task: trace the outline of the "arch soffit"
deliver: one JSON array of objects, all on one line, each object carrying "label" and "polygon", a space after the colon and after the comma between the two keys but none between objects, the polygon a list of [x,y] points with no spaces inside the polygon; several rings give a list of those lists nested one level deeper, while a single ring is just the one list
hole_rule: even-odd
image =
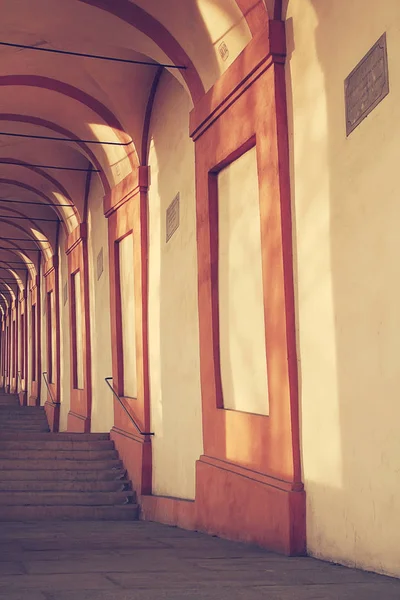
[{"label": "arch soffit", "polygon": [[[73,100],[89,109],[99,117],[106,127],[112,131],[112,137],[122,144],[130,144],[118,146],[97,145],[96,149],[91,149],[81,142],[80,149],[91,162],[96,155],[94,167],[104,173],[102,177],[103,187],[113,187],[121,178],[119,165],[127,163],[125,169],[129,165],[128,172],[135,170],[139,165],[138,155],[133,142],[115,115],[107,107],[92,96],[72,85],[61,81],[40,75],[2,75],[0,79],[0,86],[9,87],[24,86],[61,94],[65,97]],[[77,137],[70,129],[34,115],[22,115],[33,124],[41,125],[73,137]],[[94,140],[100,141],[99,134],[93,131]],[[75,122],[78,116],[74,114]],[[4,114],[9,114],[7,110]],[[102,156],[99,155],[101,149]]]}]

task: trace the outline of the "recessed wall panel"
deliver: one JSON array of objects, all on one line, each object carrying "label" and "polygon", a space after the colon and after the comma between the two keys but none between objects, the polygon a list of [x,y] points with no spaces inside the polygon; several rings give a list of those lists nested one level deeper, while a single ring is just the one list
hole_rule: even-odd
[{"label": "recessed wall panel", "polygon": [[83,338],[84,334],[83,327],[82,310],[81,287],[81,275],[79,270],[73,276],[74,311],[75,321],[75,341],[76,357],[75,388],[80,389],[84,389],[83,355]]},{"label": "recessed wall panel", "polygon": [[121,337],[123,360],[123,395],[127,397],[137,398],[137,393],[136,346],[135,307],[135,295],[134,280],[133,257],[134,250],[133,239],[133,235],[131,234],[124,238],[118,243],[119,277]]},{"label": "recessed wall panel", "polygon": [[218,174],[218,282],[220,345],[220,365],[224,408],[234,410],[265,415],[269,413],[262,273],[260,217],[256,149],[252,148]]}]

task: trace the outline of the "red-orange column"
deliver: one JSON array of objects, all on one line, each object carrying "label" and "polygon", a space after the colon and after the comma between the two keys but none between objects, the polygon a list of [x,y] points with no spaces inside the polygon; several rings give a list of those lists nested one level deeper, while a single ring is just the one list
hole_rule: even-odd
[{"label": "red-orange column", "polygon": [[[150,420],[147,334],[147,207],[148,167],[140,167],[137,173],[126,178],[104,198],[104,211],[108,220],[109,242],[110,284],[113,384],[115,391],[123,391],[122,375],[123,353],[119,273],[118,264],[118,244],[126,236],[130,234],[134,236],[134,252],[132,258],[134,274],[136,329],[136,345],[137,399],[120,398],[143,432],[149,432]],[[138,493],[147,495],[151,490],[151,442],[149,436],[140,435],[116,399],[114,405],[114,424],[111,435]],[[134,368],[134,365],[126,365],[126,368]]]},{"label": "red-orange column", "polygon": [[6,312],[5,325],[6,330],[5,333],[6,346],[5,351],[5,389],[8,394],[10,391],[10,379],[11,375],[10,371],[11,365],[11,333],[10,329],[11,315],[11,307],[8,307]]},{"label": "red-orange column", "polygon": [[11,357],[10,380],[10,393],[17,393],[18,361],[18,299],[16,298],[12,301],[10,314],[11,318],[11,322],[10,326],[11,332]]},{"label": "red-orange column", "polygon": [[46,376],[47,385],[43,379],[42,385],[46,385],[47,396],[47,400],[45,404],[45,409],[51,431],[58,431],[59,426],[60,400],[60,326],[59,303],[59,277],[58,256],[53,256],[45,263],[43,275],[44,275],[46,310],[46,349],[47,353],[46,368]]},{"label": "red-orange column", "polygon": [[[285,92],[284,83],[284,24],[271,22],[269,30],[257,36],[191,113],[191,131],[196,147],[196,179],[201,381],[203,414],[204,453],[197,465],[196,504],[198,526],[203,530],[232,538],[248,540],[287,554],[303,553],[305,549],[305,499],[300,470],[297,373],[295,334],[291,222]],[[220,377],[219,346],[218,261],[218,223],[216,173],[252,146],[256,146],[259,185],[265,330],[270,411],[269,417],[224,409]],[[235,441],[235,459],[230,458],[227,448],[227,439]]]},{"label": "red-orange column", "polygon": [[30,345],[28,353],[28,362],[27,366],[28,372],[28,405],[33,406],[40,404],[40,399],[41,381],[42,377],[41,372],[41,327],[40,290],[40,279],[37,275],[35,279],[30,281],[29,298],[29,309],[30,307],[29,324],[30,334],[27,339],[30,339]]},{"label": "red-orange column", "polygon": [[19,399],[21,405],[26,405],[27,403],[27,341],[27,290],[23,289],[19,296],[19,337],[20,343],[18,351],[19,361],[18,377],[17,382],[18,387]]},{"label": "red-orange column", "polygon": [[[92,391],[91,376],[90,325],[89,297],[88,262],[87,243],[87,226],[83,222],[67,237],[66,252],[68,256],[68,271],[70,306],[70,323],[71,327],[70,348],[71,365],[70,382],[70,410],[68,416],[68,431],[75,432],[90,432],[91,422],[91,397]],[[81,332],[77,330],[77,322],[81,322]],[[82,381],[79,380],[79,369],[82,374]],[[78,356],[78,343],[82,353]],[[78,365],[78,361],[82,361],[82,365]]]}]

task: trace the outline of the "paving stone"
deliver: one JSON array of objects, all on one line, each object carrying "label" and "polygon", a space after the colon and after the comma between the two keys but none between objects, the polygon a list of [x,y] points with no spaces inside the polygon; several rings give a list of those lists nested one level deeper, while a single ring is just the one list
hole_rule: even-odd
[{"label": "paving stone", "polygon": [[3,575],[14,575],[23,574],[26,572],[24,568],[20,562],[15,562],[4,561],[0,562],[0,576]]},{"label": "paving stone", "polygon": [[[32,561],[24,563],[27,572],[31,574],[58,573],[126,573],[131,574],[138,571],[153,573],[176,572],[184,570],[184,566],[182,562],[173,557],[162,557],[162,561],[155,561],[153,556],[144,557],[133,553],[129,556],[106,555],[105,557],[92,557],[89,552],[86,556],[79,560],[69,558],[59,561]],[[195,568],[189,565],[186,569],[195,572]]]},{"label": "paving stone", "polygon": [[78,594],[74,592],[61,592],[53,596],[49,596],[48,600],[260,600],[267,597],[256,596],[256,592],[246,589],[207,590],[203,590],[188,587],[180,590],[175,589],[153,590],[155,589],[125,590],[117,590],[110,592],[106,591],[82,592]]},{"label": "paving stone", "polygon": [[249,595],[249,600],[399,600],[400,596],[399,585],[383,584],[336,584],[334,585],[291,586],[274,587],[268,586],[252,588],[248,589]]},{"label": "paving stone", "polygon": [[322,562],[311,558],[286,558],[255,547],[151,523],[136,522],[69,522],[0,523],[0,600],[111,600],[392,600],[400,600],[400,580],[393,579]]},{"label": "paving stone", "polygon": [[21,575],[17,577],[9,575],[5,576],[0,576],[0,592],[8,591],[27,590],[27,591],[34,590],[44,591],[49,590],[80,590],[103,589],[113,589],[117,586],[110,580],[101,574],[83,573],[85,574],[75,574],[72,576],[69,574]]},{"label": "paving stone", "polygon": [[0,600],[48,600],[47,596],[40,592],[29,592],[28,599],[26,591],[21,592],[8,592],[4,593],[0,592]]}]

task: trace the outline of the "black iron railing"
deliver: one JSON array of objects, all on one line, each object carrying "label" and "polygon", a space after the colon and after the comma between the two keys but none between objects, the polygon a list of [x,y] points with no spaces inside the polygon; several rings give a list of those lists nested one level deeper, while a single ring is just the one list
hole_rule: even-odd
[{"label": "black iron railing", "polygon": [[50,387],[47,378],[47,372],[43,372],[42,375],[44,380],[51,399],[51,400],[50,404],[54,406],[59,406],[60,404],[60,402],[55,401]]},{"label": "black iron railing", "polygon": [[26,390],[23,390],[21,374],[21,371],[17,371],[20,387],[20,388],[19,392],[23,392]]},{"label": "black iron railing", "polygon": [[124,404],[122,400],[116,391],[110,383],[113,379],[113,377],[106,377],[105,380],[106,383],[118,401],[130,420],[140,435],[147,436],[154,436],[154,433],[148,432],[144,432],[142,431],[137,423]]}]

